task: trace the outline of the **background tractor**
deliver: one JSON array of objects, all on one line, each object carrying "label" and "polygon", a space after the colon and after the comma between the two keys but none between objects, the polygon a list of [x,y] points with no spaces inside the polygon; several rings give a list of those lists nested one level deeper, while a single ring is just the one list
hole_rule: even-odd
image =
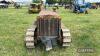
[{"label": "background tractor", "polygon": [[42,9],[43,8],[44,10],[43,5],[43,1],[41,0],[32,0],[32,2],[29,7],[28,12],[31,13],[39,13]]},{"label": "background tractor", "polygon": [[58,44],[64,47],[69,47],[70,45],[71,39],[70,30],[65,27],[61,22],[61,18],[59,16],[56,12],[46,11],[42,11],[39,13],[39,17],[38,15],[36,22],[31,28],[27,29],[25,40],[26,47],[30,49],[34,48],[34,46],[35,48],[38,43],[42,43],[43,45],[44,47],[45,45],[46,51],[47,51],[51,50],[54,46],[58,45]]},{"label": "background tractor", "polygon": [[30,4],[28,11],[30,13],[39,13],[41,10],[41,4],[39,3],[34,3]]},{"label": "background tractor", "polygon": [[76,13],[83,13],[87,14],[88,12],[88,8],[90,7],[89,3],[86,3],[85,0],[73,0],[72,11]]},{"label": "background tractor", "polygon": [[19,2],[14,2],[14,6],[17,10],[18,9],[22,8],[21,3]]},{"label": "background tractor", "polygon": [[96,3],[91,3],[91,9],[97,9],[98,8]]},{"label": "background tractor", "polygon": [[4,0],[0,1],[0,8],[8,8],[10,3],[11,2],[8,2]]}]

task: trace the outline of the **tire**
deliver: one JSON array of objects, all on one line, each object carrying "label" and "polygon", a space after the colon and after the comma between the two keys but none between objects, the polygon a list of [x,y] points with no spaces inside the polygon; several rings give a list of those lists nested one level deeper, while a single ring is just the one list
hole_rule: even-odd
[{"label": "tire", "polygon": [[75,12],[75,8],[73,4],[71,9],[74,14]]},{"label": "tire", "polygon": [[88,14],[88,11],[86,9],[85,14]]}]

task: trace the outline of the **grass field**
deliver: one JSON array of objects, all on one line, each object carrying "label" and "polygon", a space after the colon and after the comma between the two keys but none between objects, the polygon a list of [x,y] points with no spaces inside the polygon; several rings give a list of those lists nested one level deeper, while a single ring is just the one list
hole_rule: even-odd
[{"label": "grass field", "polygon": [[[66,26],[68,28],[71,30],[72,40],[71,47],[65,48],[61,48],[57,47],[53,49],[53,50],[49,52],[45,52],[43,49],[39,48],[33,49],[33,51],[32,52],[28,52],[24,45],[24,38],[26,30],[26,29],[32,25],[34,20],[37,18],[35,17],[39,14],[28,14],[27,12],[27,8],[17,9],[10,8],[8,9],[0,9],[0,56],[100,56],[100,9],[95,10],[91,10],[90,9],[89,14],[79,14],[71,13],[71,11],[70,10],[66,10],[62,8],[60,8],[58,13],[59,13],[62,19],[62,21]],[[85,47],[90,48],[94,48],[95,50],[95,52],[93,53],[78,53],[76,50],[79,48],[87,48]]]}]

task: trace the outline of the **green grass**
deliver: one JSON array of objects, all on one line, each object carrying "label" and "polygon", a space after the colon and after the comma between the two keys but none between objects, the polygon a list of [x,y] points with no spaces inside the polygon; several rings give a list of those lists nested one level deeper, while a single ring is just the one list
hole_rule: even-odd
[{"label": "green grass", "polygon": [[[89,14],[79,14],[71,13],[71,11],[70,10],[66,10],[62,8],[60,8],[58,12],[60,15],[62,19],[62,21],[66,26],[68,28],[71,30],[72,40],[71,47],[65,48],[58,48],[60,47],[55,48],[49,52],[45,52],[43,49],[39,48],[33,49],[33,50],[30,54],[27,50],[24,45],[24,38],[26,30],[26,29],[32,25],[34,20],[36,20],[36,16],[39,14],[28,14],[27,12],[27,8],[17,9],[10,8],[8,9],[0,9],[0,56],[100,56],[100,33],[99,35],[100,31],[100,9],[95,10],[91,10],[90,9]],[[95,50],[95,52],[93,53],[77,53],[77,48],[85,48],[83,47],[94,48]]]}]

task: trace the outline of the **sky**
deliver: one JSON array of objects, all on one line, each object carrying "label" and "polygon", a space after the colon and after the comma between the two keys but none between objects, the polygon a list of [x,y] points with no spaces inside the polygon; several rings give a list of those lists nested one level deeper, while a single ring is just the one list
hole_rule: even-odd
[{"label": "sky", "polygon": [[100,2],[100,0],[84,0],[87,2],[92,2],[90,3],[95,2]]},{"label": "sky", "polygon": [[[5,0],[8,1],[16,1],[27,2],[31,2],[33,0]],[[100,0],[84,0],[87,2],[92,2],[90,3],[95,2],[100,2]],[[43,0],[41,1],[45,1],[47,0]],[[3,0],[0,0],[1,1]]]},{"label": "sky", "polygon": [[[22,1],[20,2],[28,1],[29,2],[33,0],[5,0],[8,1],[20,1],[18,2]],[[1,1],[3,0],[0,0]]]}]

